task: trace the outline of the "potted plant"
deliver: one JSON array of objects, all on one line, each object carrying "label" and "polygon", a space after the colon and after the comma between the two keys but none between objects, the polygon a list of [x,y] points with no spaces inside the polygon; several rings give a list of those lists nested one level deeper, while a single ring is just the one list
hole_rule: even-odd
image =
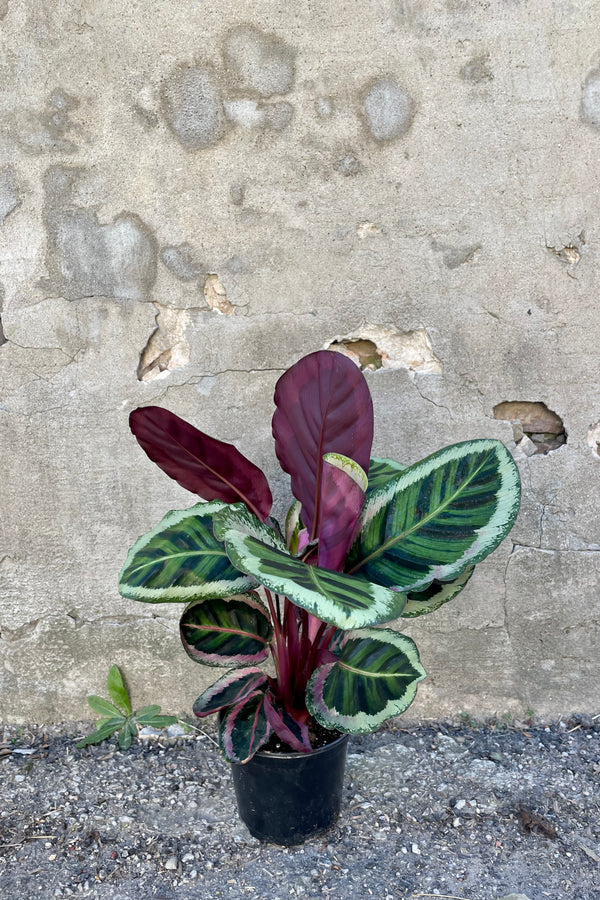
[{"label": "potted plant", "polygon": [[[352,361],[335,351],[317,351],[296,362],[277,382],[272,427],[276,453],[283,470],[290,475],[293,500],[283,530],[271,516],[272,497],[265,475],[233,446],[211,438],[166,410],[151,406],[132,411],[129,426],[143,449],[164,472],[203,500],[189,509],[171,511],[131,548],[119,579],[120,594],[145,603],[186,602],[179,626],[184,649],[194,661],[228,670],[194,702],[196,716],[219,713],[219,746],[233,767],[239,811],[254,835],[290,844],[332,824],[339,810],[347,734],[369,732],[408,708],[425,673],[413,640],[384,624],[432,612],[462,591],[477,564],[507,535],[519,511],[520,485],[516,464],[501,441],[481,439],[451,445],[410,466],[372,456],[373,407],[366,379]],[[260,667],[270,654],[273,665],[270,674]],[[330,787],[338,793],[331,799],[326,796]]]}]

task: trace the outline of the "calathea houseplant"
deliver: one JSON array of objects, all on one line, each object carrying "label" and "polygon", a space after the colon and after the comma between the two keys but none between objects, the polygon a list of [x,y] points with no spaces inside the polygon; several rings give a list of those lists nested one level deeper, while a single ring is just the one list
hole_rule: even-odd
[{"label": "calathea houseplant", "polygon": [[[229,762],[245,765],[274,735],[299,757],[313,751],[315,724],[335,733],[365,733],[408,708],[424,675],[414,641],[384,623],[432,612],[463,590],[477,564],[508,534],[519,509],[520,481],[512,456],[499,441],[481,439],[451,445],[408,467],[384,458],[371,458],[373,406],[364,374],[347,357],[332,351],[318,351],[301,359],[277,381],[272,428],[278,460],[290,477],[294,499],[283,530],[271,516],[272,497],[265,475],[233,446],[211,438],[166,410],[150,406],[133,411],[129,426],[146,454],[171,477],[204,500],[187,510],[171,511],[131,548],[118,583],[122,596],[145,602],[186,602],[179,626],[184,647],[192,660],[228,669],[194,704],[197,716],[220,713],[220,747]],[[260,667],[270,652],[274,664],[272,676]]]}]

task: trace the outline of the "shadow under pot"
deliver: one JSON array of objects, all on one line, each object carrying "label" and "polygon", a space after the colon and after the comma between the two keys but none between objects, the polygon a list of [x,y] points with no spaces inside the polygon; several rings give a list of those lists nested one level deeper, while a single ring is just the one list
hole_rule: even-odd
[{"label": "shadow under pot", "polygon": [[245,764],[231,766],[239,814],[253,836],[263,841],[289,846],[298,844],[332,827],[340,813],[348,736],[344,734],[334,741],[309,753],[283,753],[261,750]]}]

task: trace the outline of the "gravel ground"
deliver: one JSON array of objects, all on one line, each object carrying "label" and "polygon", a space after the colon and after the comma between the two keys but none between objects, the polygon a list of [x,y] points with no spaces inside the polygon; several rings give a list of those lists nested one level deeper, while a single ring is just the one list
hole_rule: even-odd
[{"label": "gravel ground", "polygon": [[186,900],[216,898],[272,900],[291,897],[398,900],[439,896],[481,900],[496,900],[514,892],[532,900],[600,900],[600,717],[578,717],[548,726],[530,723],[490,724],[472,727],[444,722],[408,725],[398,721],[376,734],[350,739],[342,814],[334,830],[297,848],[260,845],[237,818],[229,768],[219,755],[209,726],[204,733],[139,742],[123,753],[113,740],[81,751],[74,748],[74,738],[90,731],[90,726],[14,727],[0,725],[0,896],[5,900],[87,897],[109,900]]}]

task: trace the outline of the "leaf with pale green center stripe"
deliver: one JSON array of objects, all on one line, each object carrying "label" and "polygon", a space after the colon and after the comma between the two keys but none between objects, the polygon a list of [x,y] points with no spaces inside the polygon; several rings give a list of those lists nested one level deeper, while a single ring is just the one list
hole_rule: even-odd
[{"label": "leaf with pale green center stripe", "polygon": [[[404,595],[368,581],[307,564],[249,534],[228,526],[231,517],[225,512],[215,517],[215,530],[224,541],[229,556],[233,564],[242,571],[254,576],[264,586],[277,593],[285,595],[297,605],[305,609],[323,621],[344,629],[354,628],[393,620],[400,615],[405,604]],[[249,517],[257,524],[254,533],[259,534],[264,527],[249,511],[242,509],[240,522]]]},{"label": "leaf with pale green center stripe", "polygon": [[321,667],[314,672],[308,684],[306,699],[309,711],[326,728],[352,733],[365,733],[375,730],[384,721],[405,711],[415,697],[418,683],[427,676],[420,663],[417,647],[410,638],[389,629],[361,629],[347,633],[336,653],[338,660]]},{"label": "leaf with pale green center stripe", "polygon": [[194,601],[186,609],[180,619],[180,635],[185,650],[192,659],[205,665],[239,667],[255,665],[266,659],[272,637],[272,627],[266,610],[256,594],[251,593],[227,598],[216,598]]},{"label": "leaf with pale green center stripe", "polygon": [[262,691],[256,691],[226,711],[220,720],[219,735],[219,743],[222,753],[229,762],[242,764],[248,761],[267,741],[272,733],[272,729],[267,719],[264,704],[266,694]]},{"label": "leaf with pale green center stripe", "polygon": [[450,582],[439,582],[434,580],[424,591],[408,591],[407,596],[407,603],[400,617],[412,618],[435,611],[462,591],[472,576],[475,567],[471,565],[458,578]]},{"label": "leaf with pale green center stripe", "polygon": [[153,530],[142,536],[131,549],[119,578],[119,590],[122,596],[145,602],[185,602],[198,597],[224,597],[236,594],[257,584],[254,579],[242,574],[232,566],[223,545],[213,534],[213,515],[229,506],[219,501],[200,503],[188,509],[170,511]]},{"label": "leaf with pale green center stripe", "polygon": [[360,532],[349,554],[347,567],[350,572],[360,574],[372,581],[397,590],[423,590],[435,579],[448,582],[487,556],[504,538],[512,526],[519,510],[520,484],[517,468],[509,452],[498,440],[475,440],[452,445],[406,469],[367,498],[359,524]]},{"label": "leaf with pale green center stripe", "polygon": [[193,713],[200,718],[204,717],[240,702],[259,689],[265,687],[267,683],[267,677],[263,671],[256,667],[248,667],[243,669],[238,669],[227,672],[198,697],[193,706]]}]

